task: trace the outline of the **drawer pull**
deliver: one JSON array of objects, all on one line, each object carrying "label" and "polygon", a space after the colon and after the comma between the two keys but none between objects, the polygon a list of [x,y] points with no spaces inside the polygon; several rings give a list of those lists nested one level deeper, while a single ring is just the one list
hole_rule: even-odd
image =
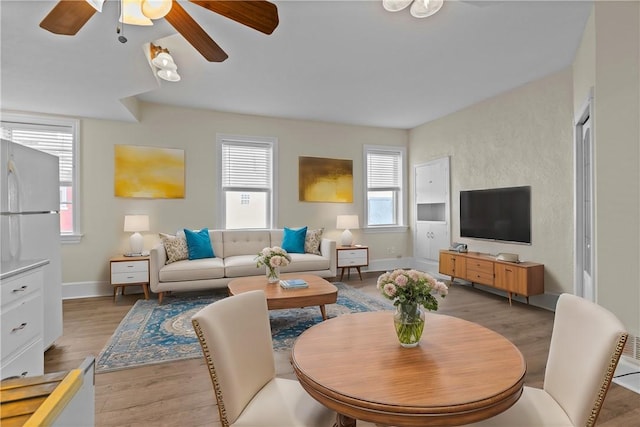
[{"label": "drawer pull", "polygon": [[19,375],[10,376],[2,379],[2,381],[13,379],[23,378],[27,376],[28,375],[28,371],[24,371]]},{"label": "drawer pull", "polygon": [[24,285],[19,288],[15,289],[12,290],[12,293],[16,293],[26,291],[28,287],[28,285]]},{"label": "drawer pull", "polygon": [[28,323],[24,322],[19,325],[20,326],[14,327],[11,331],[11,333],[13,333],[23,329],[28,325],[26,324]]},{"label": "drawer pull", "polygon": [[512,272],[512,270],[507,268],[504,270],[507,272]]}]

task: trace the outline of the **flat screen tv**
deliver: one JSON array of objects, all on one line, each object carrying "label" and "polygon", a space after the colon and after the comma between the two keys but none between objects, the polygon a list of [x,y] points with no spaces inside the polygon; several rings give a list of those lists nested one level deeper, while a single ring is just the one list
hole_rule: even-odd
[{"label": "flat screen tv", "polygon": [[460,236],[464,237],[530,244],[531,240],[531,186],[526,186],[476,190],[460,191]]}]

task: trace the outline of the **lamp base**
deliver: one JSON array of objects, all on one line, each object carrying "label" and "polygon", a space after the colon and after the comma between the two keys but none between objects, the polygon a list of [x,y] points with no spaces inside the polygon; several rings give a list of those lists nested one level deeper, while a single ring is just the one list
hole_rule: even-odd
[{"label": "lamp base", "polygon": [[353,237],[351,232],[347,229],[346,228],[342,234],[341,241],[342,246],[351,246],[353,242]]},{"label": "lamp base", "polygon": [[143,243],[143,238],[141,234],[137,232],[136,232],[131,235],[130,240],[130,253],[133,254],[141,254],[143,251],[143,247],[144,247]]}]

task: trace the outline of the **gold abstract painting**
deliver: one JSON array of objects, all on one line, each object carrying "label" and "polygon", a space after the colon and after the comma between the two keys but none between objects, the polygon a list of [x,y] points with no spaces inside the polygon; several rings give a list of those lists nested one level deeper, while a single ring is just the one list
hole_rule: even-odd
[{"label": "gold abstract painting", "polygon": [[336,159],[309,157],[299,157],[299,200],[307,202],[330,202],[349,203],[353,202],[353,161],[344,159]]},{"label": "gold abstract painting", "polygon": [[184,150],[143,146],[121,145],[115,145],[114,174],[114,189],[116,197],[143,198],[184,198],[185,192],[185,161]]}]

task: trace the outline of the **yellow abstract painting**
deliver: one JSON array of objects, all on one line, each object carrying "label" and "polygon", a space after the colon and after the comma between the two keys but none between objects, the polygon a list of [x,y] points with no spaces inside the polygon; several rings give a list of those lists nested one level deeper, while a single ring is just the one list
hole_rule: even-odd
[{"label": "yellow abstract painting", "polygon": [[116,197],[143,198],[184,198],[185,192],[185,161],[184,150],[143,146],[121,145],[115,145],[114,168],[114,189]]},{"label": "yellow abstract painting", "polygon": [[307,202],[330,202],[349,203],[353,202],[353,161],[345,159],[334,159],[310,157],[299,157],[299,200]]}]

